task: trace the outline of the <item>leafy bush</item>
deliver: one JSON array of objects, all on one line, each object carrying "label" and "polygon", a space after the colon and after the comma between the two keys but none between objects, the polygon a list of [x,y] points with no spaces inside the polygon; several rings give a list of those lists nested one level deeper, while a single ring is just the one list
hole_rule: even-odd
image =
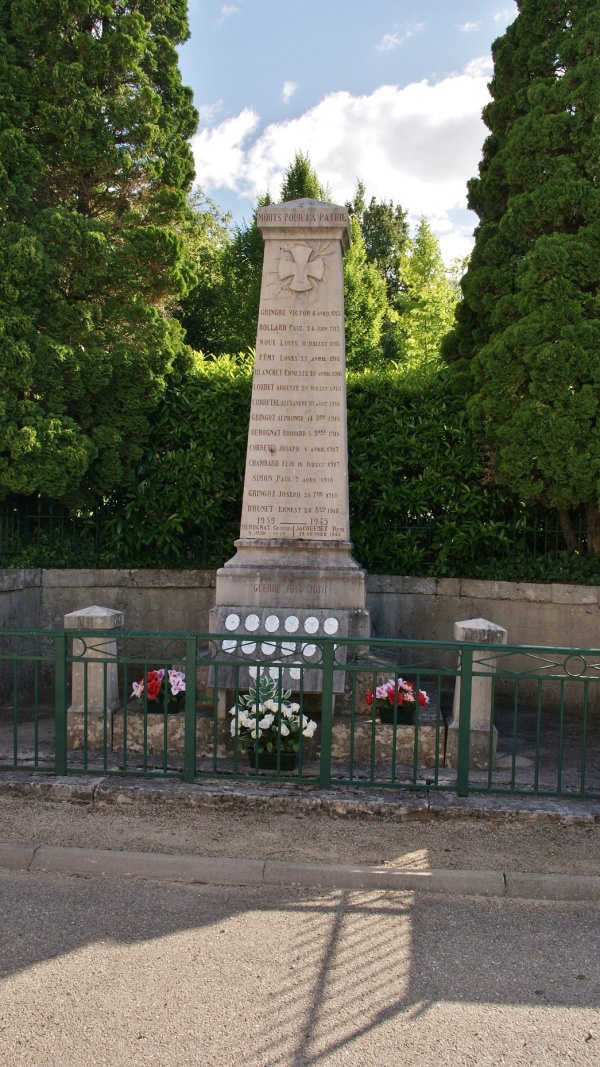
[{"label": "leafy bush", "polygon": [[[348,406],[351,530],[356,558],[372,573],[478,577],[497,580],[600,582],[600,573],[592,557],[566,550],[555,512],[527,512],[513,496],[487,483],[485,456],[468,423],[463,400],[447,387],[446,372],[392,366],[348,375]],[[95,515],[62,521],[32,523],[28,538],[0,531],[0,564],[16,566],[216,567],[232,556],[239,530],[251,388],[252,355],[206,359],[198,355],[191,371],[170,383],[138,469],[137,489],[109,502]]]}]

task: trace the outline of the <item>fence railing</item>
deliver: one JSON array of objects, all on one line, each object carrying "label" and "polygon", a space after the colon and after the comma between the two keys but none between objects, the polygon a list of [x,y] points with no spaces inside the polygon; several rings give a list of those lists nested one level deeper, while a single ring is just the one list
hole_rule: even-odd
[{"label": "fence railing", "polygon": [[[600,654],[599,650],[372,639],[333,638],[293,634],[285,639],[268,634],[221,635],[75,630],[3,630],[0,642],[0,770],[18,769],[65,774],[113,774],[175,777],[183,780],[264,778],[309,786],[453,791],[591,797],[600,797]],[[247,694],[262,678],[274,683],[271,708],[258,708],[259,745],[249,743],[248,728],[230,709],[248,705]],[[302,718],[295,752],[291,752],[285,716],[271,746],[271,769],[264,769],[260,750],[269,730],[268,717],[290,704]],[[185,691],[174,695],[166,684],[149,686],[148,672],[185,674]]]},{"label": "fence railing", "polygon": [[[504,579],[531,580],[598,581],[598,566],[595,556],[587,553],[587,529],[583,512],[574,515],[570,544],[566,540],[556,512],[515,511],[502,516],[492,516],[476,525],[452,521],[447,515],[436,518],[426,513],[398,523],[393,518],[381,541],[381,551],[373,544],[372,521],[366,541],[360,519],[354,522],[359,558],[366,560],[369,570],[386,573],[391,552],[402,574],[460,575],[497,577],[497,563]],[[148,566],[149,558],[158,566],[211,566],[222,560],[239,532],[239,519],[219,523],[218,533],[196,529],[192,535],[187,529],[168,544],[145,544],[137,549],[128,534],[126,518],[110,505],[73,515],[62,505],[40,499],[23,498],[0,505],[0,565],[55,566],[120,566],[126,553],[126,566]]]}]

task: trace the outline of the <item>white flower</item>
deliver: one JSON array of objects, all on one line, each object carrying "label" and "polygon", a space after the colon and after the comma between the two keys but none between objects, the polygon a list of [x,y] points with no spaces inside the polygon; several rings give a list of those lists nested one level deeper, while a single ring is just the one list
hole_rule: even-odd
[{"label": "white flower", "polygon": [[317,727],[317,723],[312,720],[305,720],[306,724],[302,731],[303,736],[311,739]]},{"label": "white flower", "polygon": [[144,690],[144,680],[139,682],[132,682],[132,687],[133,685],[131,697],[140,698],[142,697]]},{"label": "white flower", "polygon": [[278,711],[278,704],[273,700],[270,699],[265,701],[264,707],[267,711],[275,713]]},{"label": "white flower", "polygon": [[168,674],[172,695],[174,696],[181,692],[185,692],[186,687],[185,680],[185,674],[182,672],[169,669]]},{"label": "white flower", "polygon": [[250,727],[249,726],[251,736],[255,739],[259,738],[262,734],[262,729],[260,729],[258,724],[253,720]]},{"label": "white flower", "polygon": [[286,724],[282,722],[280,726],[280,733],[282,737],[285,737],[289,735],[290,731]]},{"label": "white flower", "polygon": [[291,707],[292,712],[297,714],[300,710],[300,705],[297,703],[291,703],[290,707]]},{"label": "white flower", "polygon": [[242,727],[249,729],[253,726],[254,720],[245,715],[242,715],[239,720]]},{"label": "white flower", "polygon": [[236,719],[232,719],[231,724],[231,736],[235,738],[237,723]]},{"label": "white flower", "polygon": [[274,720],[274,715],[270,713],[262,718],[259,722],[259,726],[262,730],[266,730],[270,728]]},{"label": "white flower", "polygon": [[233,716],[238,714],[238,710],[237,705],[234,705],[234,706],[230,708],[228,713]]},{"label": "white flower", "polygon": [[282,706],[282,713],[283,717],[289,720],[294,718],[294,713],[290,706]]}]

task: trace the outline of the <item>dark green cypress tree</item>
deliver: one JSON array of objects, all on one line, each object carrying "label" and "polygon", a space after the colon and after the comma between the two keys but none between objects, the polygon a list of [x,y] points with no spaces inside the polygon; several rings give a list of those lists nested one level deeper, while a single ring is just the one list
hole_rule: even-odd
[{"label": "dark green cypress tree", "polygon": [[198,122],[190,90],[182,85],[175,46],[188,38],[186,0],[0,0],[0,494],[38,492],[76,506],[88,505],[128,482],[148,431],[148,416],[157,404],[173,361],[186,358],[181,329],[169,310],[194,279],[194,267],[185,247],[189,212],[186,199],[194,174],[189,139]]},{"label": "dark green cypress tree", "polygon": [[474,252],[463,285],[464,298],[457,312],[457,324],[444,352],[455,368],[457,385],[471,392],[470,411],[490,448],[495,477],[526,500],[557,508],[567,541],[574,543],[572,528],[573,509],[583,508],[587,517],[588,551],[600,551],[600,203],[600,7],[589,0],[518,0],[519,16],[493,47],[495,66],[491,88],[493,100],[483,114],[491,133],[485,144],[479,177],[469,185],[469,204],[480,216]]}]

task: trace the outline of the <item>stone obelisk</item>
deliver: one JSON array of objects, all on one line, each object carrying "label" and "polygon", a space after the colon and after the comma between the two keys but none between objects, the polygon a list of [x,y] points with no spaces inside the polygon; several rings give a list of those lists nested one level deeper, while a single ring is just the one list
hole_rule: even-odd
[{"label": "stone obelisk", "polygon": [[[235,544],[237,554],[217,572],[216,605],[210,616],[211,631],[232,634],[222,647],[234,657],[261,653],[256,646],[250,654],[252,632],[285,636],[294,682],[298,666],[311,664],[310,635],[369,636],[369,616],[365,606],[365,573],[352,557],[349,530],[343,286],[342,258],[351,238],[346,208],[305,198],[259,209],[257,219],[265,244],[240,535]],[[303,690],[320,688],[319,671],[304,672]],[[301,662],[293,659],[301,651]]]}]

